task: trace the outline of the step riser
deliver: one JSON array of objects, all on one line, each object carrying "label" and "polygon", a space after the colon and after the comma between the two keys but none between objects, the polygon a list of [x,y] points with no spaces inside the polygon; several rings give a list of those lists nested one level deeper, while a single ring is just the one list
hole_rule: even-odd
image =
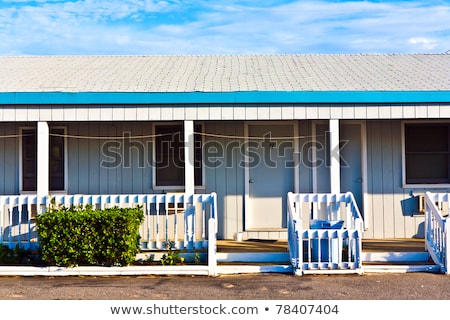
[{"label": "step riser", "polygon": [[[225,253],[217,252],[217,262],[245,262],[252,263],[250,262],[273,263],[289,263],[290,259],[289,253],[285,252],[237,252]],[[369,252],[363,252],[361,256],[361,262],[370,262],[389,263],[428,262],[430,257],[427,252],[377,252],[373,253]]]},{"label": "step riser", "polygon": [[429,252],[364,252],[360,255],[363,262],[381,262],[385,263],[396,262],[428,262],[430,258]]}]

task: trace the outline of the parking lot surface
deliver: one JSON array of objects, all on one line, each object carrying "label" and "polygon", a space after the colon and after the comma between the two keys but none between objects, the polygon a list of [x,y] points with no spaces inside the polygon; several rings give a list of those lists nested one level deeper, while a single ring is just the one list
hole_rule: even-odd
[{"label": "parking lot surface", "polygon": [[448,300],[450,296],[450,277],[442,274],[422,273],[408,273],[402,274],[329,275],[313,275],[297,276],[286,274],[269,274],[231,275],[215,277],[195,276],[92,277],[0,277],[0,300],[152,300],[337,300]]}]

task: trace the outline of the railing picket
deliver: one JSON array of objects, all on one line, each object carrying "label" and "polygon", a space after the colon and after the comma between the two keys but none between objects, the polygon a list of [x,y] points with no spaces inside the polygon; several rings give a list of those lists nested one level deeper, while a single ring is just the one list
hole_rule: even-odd
[{"label": "railing picket", "polygon": [[450,263],[448,258],[450,250],[447,221],[447,219],[443,216],[442,212],[445,202],[445,206],[448,210],[450,202],[450,197],[448,193],[437,193],[425,192],[425,238],[426,248],[430,254],[435,263],[441,266],[442,271],[448,274],[450,273]]},{"label": "railing picket", "polygon": [[[360,259],[361,249],[362,219],[352,193],[338,194],[300,194],[288,193],[288,240],[291,259],[297,274],[312,270],[327,269],[337,270],[342,269],[352,269],[356,272],[361,268]],[[334,221],[339,221],[342,217],[344,224],[342,228],[328,227],[319,227],[319,229],[312,229],[311,223],[314,219]],[[302,262],[295,265],[297,259]],[[299,228],[296,232],[294,226]],[[347,252],[344,254],[344,247]]]},{"label": "railing picket", "polygon": [[[115,206],[122,207],[130,207],[142,206],[145,219],[140,229],[142,240],[146,241],[148,249],[164,249],[166,243],[174,241],[177,249],[184,249],[203,248],[208,246],[207,232],[209,219],[216,219],[216,197],[214,193],[206,195],[187,195],[181,194],[122,195],[56,195],[49,197],[39,197],[32,195],[16,196],[12,195],[0,196],[0,244],[7,243],[9,247],[14,247],[17,243],[21,246],[29,247],[38,241],[37,234],[33,230],[35,223],[33,216],[36,209],[36,214],[42,214],[51,204],[62,205],[66,207],[91,205],[95,208],[102,209]],[[217,223],[213,223],[215,230],[208,231],[208,235],[217,233]],[[180,232],[185,233],[181,238]],[[180,219],[182,213],[184,218]]]}]

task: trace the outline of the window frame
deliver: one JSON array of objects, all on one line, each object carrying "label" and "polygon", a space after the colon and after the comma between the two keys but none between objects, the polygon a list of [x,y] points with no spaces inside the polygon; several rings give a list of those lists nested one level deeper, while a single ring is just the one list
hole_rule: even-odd
[{"label": "window frame", "polygon": [[[19,144],[19,186],[20,194],[32,194],[36,193],[37,189],[37,169],[38,171],[37,164],[37,128],[34,126],[25,126],[19,128],[20,135]],[[24,154],[23,150],[24,146],[24,139],[23,139],[26,131],[31,131],[29,130],[34,130],[36,134],[36,164],[35,162],[36,168],[35,174],[36,182],[36,189],[34,190],[24,190],[24,172],[23,168],[24,164]]]},{"label": "window frame", "polygon": [[406,168],[406,129],[407,125],[422,125],[427,126],[435,124],[440,124],[447,125],[449,129],[449,141],[448,139],[449,148],[448,153],[450,162],[450,122],[443,120],[424,121],[416,120],[411,120],[409,121],[402,121],[401,126],[401,136],[402,158],[402,184],[403,188],[418,188],[422,189],[437,188],[450,188],[450,172],[449,170],[448,177],[449,182],[437,183],[430,182],[428,183],[407,183]]},{"label": "window frame", "polygon": [[[49,164],[48,172],[49,174],[48,178],[49,188],[49,192],[53,194],[67,194],[68,186],[68,156],[67,131],[67,126],[49,126],[49,153],[51,153],[50,134],[53,129],[63,130],[64,137],[63,138],[64,148],[63,152],[64,162],[64,189],[60,190],[50,190],[50,164],[51,158],[49,154]],[[36,185],[36,190],[24,190],[23,179],[24,172],[23,171],[23,166],[24,158],[23,149],[24,145],[23,138],[24,131],[30,130],[34,130],[37,134],[37,126],[24,126],[19,128],[20,135],[19,144],[19,194],[35,194],[37,191],[37,182]],[[39,170],[37,162],[38,162],[37,151],[37,136],[36,137],[36,180],[37,178],[37,171]]]},{"label": "window frame", "polygon": [[64,144],[63,149],[63,154],[64,160],[63,158],[64,165],[63,163],[64,170],[63,175],[64,183],[63,181],[64,187],[62,190],[52,190],[50,187],[50,164],[51,160],[50,153],[49,156],[49,191],[53,194],[66,194],[68,189],[68,154],[67,133],[67,127],[65,126],[49,126],[49,153],[51,152],[51,145],[50,141],[52,132],[50,132],[54,129],[59,130],[63,130],[63,136],[64,134],[63,141]]},{"label": "window frame", "polygon": [[[185,189],[185,185],[157,185],[157,171],[156,152],[157,148],[156,137],[157,127],[162,126],[180,126],[183,133],[184,127],[183,122],[173,121],[169,121],[171,122],[155,123],[152,127],[152,133],[155,137],[153,140],[152,156],[153,160],[152,171],[152,186],[153,190],[165,192],[165,191],[176,192],[180,192]],[[205,189],[205,170],[203,158],[204,156],[203,150],[204,140],[203,134],[200,138],[201,147],[200,145],[201,153],[201,185],[195,185],[195,190],[201,190]],[[204,124],[200,122],[194,122],[194,133],[196,127],[200,127],[200,131],[204,133]],[[195,148],[195,142],[194,144],[194,150]]]}]

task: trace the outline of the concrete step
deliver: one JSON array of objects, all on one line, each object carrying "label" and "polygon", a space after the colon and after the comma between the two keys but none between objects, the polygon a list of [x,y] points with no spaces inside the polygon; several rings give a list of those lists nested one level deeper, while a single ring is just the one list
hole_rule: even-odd
[{"label": "concrete step", "polygon": [[402,273],[419,272],[423,272],[438,273],[442,270],[438,265],[432,264],[380,264],[362,263],[362,273]]},{"label": "concrete step", "polygon": [[251,263],[289,263],[290,259],[288,252],[218,252],[216,253],[218,263],[242,262]]},{"label": "concrete step", "polygon": [[387,263],[396,262],[394,263],[401,262],[407,263],[410,262],[419,262],[430,263],[430,256],[428,252],[362,252],[361,257],[362,262],[378,262]]}]

